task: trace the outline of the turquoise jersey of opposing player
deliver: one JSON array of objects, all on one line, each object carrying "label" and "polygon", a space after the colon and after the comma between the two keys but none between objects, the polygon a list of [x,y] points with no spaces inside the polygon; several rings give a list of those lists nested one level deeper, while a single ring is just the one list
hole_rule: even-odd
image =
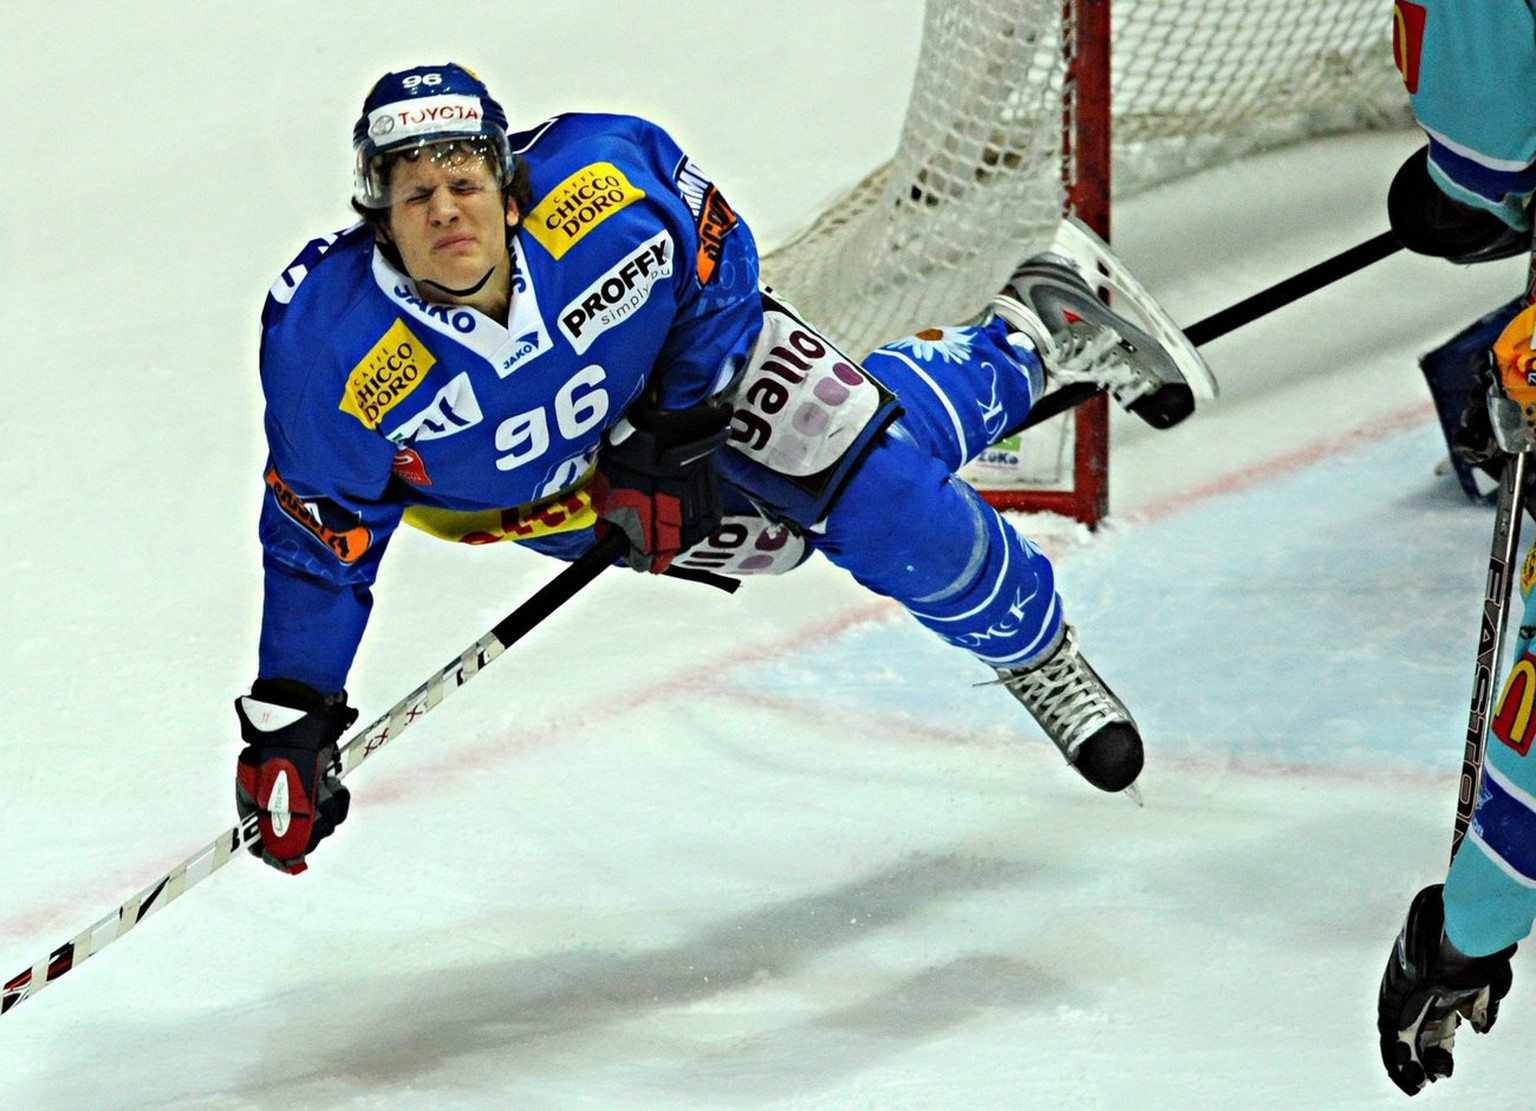
[{"label": "turquoise jersey of opposing player", "polygon": [[1526,0],[1467,3],[1462,0],[1396,0],[1393,13],[1393,51],[1413,115],[1428,139],[1427,146],[1407,160],[1392,183],[1387,204],[1393,230],[1410,250],[1462,262],[1486,261],[1519,253],[1530,247],[1530,200],[1536,189],[1536,98],[1522,92],[1536,87],[1536,14]]}]

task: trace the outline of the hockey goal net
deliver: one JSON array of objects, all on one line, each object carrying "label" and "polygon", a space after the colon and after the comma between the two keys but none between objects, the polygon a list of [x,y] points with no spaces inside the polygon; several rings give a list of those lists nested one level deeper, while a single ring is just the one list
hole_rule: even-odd
[{"label": "hockey goal net", "polygon": [[[1408,123],[1406,101],[1391,58],[1391,9],[1385,0],[1344,0],[1300,5],[1273,0],[1122,0],[1111,9],[1110,0],[927,0],[919,64],[895,156],[764,262],[765,278],[855,354],[916,329],[965,319],[981,309],[1021,257],[1046,245],[1065,208],[1109,238],[1111,197],[1123,197],[1149,186],[1307,137]],[[965,476],[999,508],[1055,512],[1095,525],[1108,510],[1108,417],[1103,398],[997,446],[969,467]]]}]

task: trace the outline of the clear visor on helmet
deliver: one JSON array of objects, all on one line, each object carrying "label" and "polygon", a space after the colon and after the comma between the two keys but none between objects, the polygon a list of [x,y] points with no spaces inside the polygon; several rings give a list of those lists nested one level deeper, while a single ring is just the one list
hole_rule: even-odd
[{"label": "clear visor on helmet", "polygon": [[488,171],[498,190],[506,185],[511,158],[505,135],[496,134],[433,139],[380,151],[370,142],[357,149],[354,171],[354,198],[363,207],[377,209],[389,208],[396,199],[396,181],[401,164],[426,165],[446,172],[461,173],[471,178]]}]

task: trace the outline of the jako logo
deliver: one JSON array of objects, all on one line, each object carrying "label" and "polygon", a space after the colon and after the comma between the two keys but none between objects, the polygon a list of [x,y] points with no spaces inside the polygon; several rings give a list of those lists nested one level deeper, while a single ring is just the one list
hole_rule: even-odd
[{"label": "jako logo", "polygon": [[518,366],[546,350],[547,336],[541,323],[539,327],[532,329],[512,339],[510,343],[511,352],[500,360],[498,375],[504,377]]},{"label": "jako logo", "polygon": [[561,310],[560,328],[578,354],[585,353],[600,335],[630,317],[647,302],[655,282],[673,274],[674,246],[668,233],[663,230],[605,273]]},{"label": "jako logo", "polygon": [[432,320],[440,322],[450,327],[457,333],[467,334],[476,330],[475,314],[465,309],[428,302],[415,294],[406,286],[397,284],[392,291],[396,299]]}]

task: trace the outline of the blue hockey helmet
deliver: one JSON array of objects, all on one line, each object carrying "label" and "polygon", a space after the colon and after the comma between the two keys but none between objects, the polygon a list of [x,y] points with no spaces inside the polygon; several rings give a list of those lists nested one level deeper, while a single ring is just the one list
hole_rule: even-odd
[{"label": "blue hockey helmet", "polygon": [[361,206],[372,210],[389,207],[386,156],[444,143],[481,141],[503,185],[510,179],[512,160],[508,145],[506,114],[477,75],[466,67],[451,63],[416,67],[382,76],[368,93],[354,131],[354,200]]}]

